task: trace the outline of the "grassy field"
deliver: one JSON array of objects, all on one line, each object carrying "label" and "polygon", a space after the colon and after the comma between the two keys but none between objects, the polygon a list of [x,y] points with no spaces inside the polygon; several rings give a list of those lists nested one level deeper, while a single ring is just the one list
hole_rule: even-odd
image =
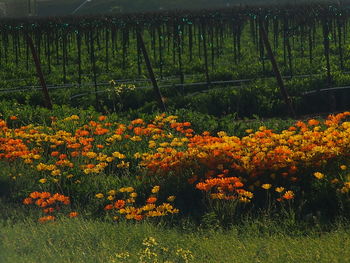
[{"label": "grassy field", "polygon": [[304,262],[337,262],[341,263],[350,261],[350,253],[348,248],[350,244],[350,229],[346,226],[336,226],[329,232],[313,230],[301,231],[284,227],[277,223],[259,222],[251,221],[245,225],[237,226],[227,230],[205,228],[197,230],[190,226],[183,225],[183,228],[170,228],[145,222],[141,223],[119,223],[115,224],[103,222],[99,220],[77,219],[72,220],[60,220],[54,223],[42,225],[33,222],[29,219],[15,223],[3,222],[0,231],[0,262],[6,263],[63,262],[99,262],[104,263],[109,262],[199,262],[218,263],[235,262],[239,263],[252,262],[293,262],[297,263]]}]

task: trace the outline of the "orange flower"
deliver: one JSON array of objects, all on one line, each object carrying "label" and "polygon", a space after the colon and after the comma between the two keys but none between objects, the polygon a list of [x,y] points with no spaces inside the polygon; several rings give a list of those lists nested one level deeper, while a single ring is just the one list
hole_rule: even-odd
[{"label": "orange flower", "polygon": [[292,191],[286,191],[286,192],[283,196],[284,199],[289,200],[293,199],[294,197],[294,192]]},{"label": "orange flower", "polygon": [[39,218],[39,222],[43,223],[48,221],[52,221],[55,220],[55,217],[50,215],[51,216],[47,216]]},{"label": "orange flower", "polygon": [[132,125],[141,124],[139,125],[144,124],[144,121],[142,119],[136,119],[132,121],[131,122]]},{"label": "orange flower", "polygon": [[72,211],[74,212],[70,212],[69,215],[70,218],[73,218],[78,216],[78,212]]},{"label": "orange flower", "polygon": [[107,116],[99,116],[98,119],[99,121],[103,121],[107,119]]},{"label": "orange flower", "polygon": [[69,154],[73,157],[75,157],[79,156],[80,153],[78,151],[74,151]]},{"label": "orange flower", "polygon": [[123,200],[117,200],[114,205],[114,207],[118,209],[122,209],[125,205],[125,201]]},{"label": "orange flower", "polygon": [[42,195],[38,192],[32,192],[29,196],[34,199],[40,198],[40,195]]},{"label": "orange flower", "polygon": [[112,210],[113,209],[113,205],[111,204],[109,204],[105,206],[104,209],[105,210]]},{"label": "orange flower", "polygon": [[63,160],[67,158],[67,154],[60,154],[59,157],[60,160]]},{"label": "orange flower", "polygon": [[53,151],[51,154],[52,157],[55,157],[59,155],[59,152],[57,151]]},{"label": "orange flower", "polygon": [[318,121],[314,119],[310,119],[308,122],[308,125],[313,126],[315,126],[319,124],[319,121]]},{"label": "orange flower", "polygon": [[44,199],[44,198],[48,198],[52,196],[51,195],[49,192],[42,192],[40,195],[40,197]]},{"label": "orange flower", "polygon": [[33,202],[32,198],[28,197],[29,198],[25,198],[23,201],[23,204],[28,205],[33,203]]},{"label": "orange flower", "polygon": [[136,214],[134,217],[134,219],[138,221],[142,220],[143,216],[142,215]]},{"label": "orange flower", "polygon": [[43,212],[46,213],[52,213],[56,210],[55,209],[51,207],[52,208],[49,208],[43,209]]},{"label": "orange flower", "polygon": [[10,116],[10,120],[17,120],[19,118],[16,116]]},{"label": "orange flower", "polygon": [[155,197],[150,197],[145,201],[150,204],[151,204],[156,202],[157,200],[157,198]]}]

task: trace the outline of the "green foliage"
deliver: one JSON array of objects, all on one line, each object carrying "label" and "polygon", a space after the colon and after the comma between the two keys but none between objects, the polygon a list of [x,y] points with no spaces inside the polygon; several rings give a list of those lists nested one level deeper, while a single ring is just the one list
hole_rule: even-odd
[{"label": "green foliage", "polygon": [[[63,261],[86,262],[153,262],[157,261],[141,261],[140,257],[149,255],[154,257],[166,259],[170,262],[260,262],[312,262],[316,259],[320,262],[346,262],[350,260],[349,250],[345,248],[349,241],[350,232],[346,225],[335,226],[330,232],[321,232],[316,228],[309,228],[299,232],[297,227],[289,228],[282,222],[260,221],[247,221],[244,225],[224,231],[218,230],[203,230],[197,231],[193,229],[185,232],[175,228],[170,229],[160,225],[155,226],[146,222],[137,224],[120,223],[115,225],[97,220],[77,219],[71,220],[61,220],[53,224],[46,224],[42,225],[26,221],[12,224],[3,221],[0,230],[0,262],[40,262],[49,261],[54,263]],[[188,257],[188,261],[183,260],[185,253]]]}]

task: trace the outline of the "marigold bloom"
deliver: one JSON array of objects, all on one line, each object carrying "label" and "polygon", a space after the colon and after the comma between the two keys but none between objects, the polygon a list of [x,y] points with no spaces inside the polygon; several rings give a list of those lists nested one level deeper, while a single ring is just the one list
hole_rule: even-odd
[{"label": "marigold bloom", "polygon": [[124,208],[125,204],[125,201],[123,200],[117,200],[114,204],[114,206],[116,209],[120,209]]},{"label": "marigold bloom", "polygon": [[168,202],[173,202],[174,201],[176,197],[174,196],[169,196],[167,199]]},{"label": "marigold bloom", "polygon": [[341,165],[340,168],[342,170],[346,170],[347,168],[347,166],[345,165]]},{"label": "marigold bloom", "polygon": [[317,126],[319,123],[320,122],[314,119],[310,119],[308,122],[308,125],[313,126]]},{"label": "marigold bloom", "polygon": [[69,217],[72,218],[76,217],[80,214],[78,212],[74,211],[69,213]]},{"label": "marigold bloom", "polygon": [[314,175],[314,177],[320,180],[320,179],[324,178],[324,174],[320,172],[316,172],[312,175]]},{"label": "marigold bloom", "polygon": [[294,198],[294,192],[292,191],[286,191],[286,192],[283,196],[284,199],[289,200]]},{"label": "marigold bloom", "polygon": [[104,115],[98,117],[99,122],[100,121],[103,121],[107,119],[107,116],[102,116]]},{"label": "marigold bloom", "polygon": [[101,193],[99,193],[94,196],[99,199],[100,199],[104,197],[105,196]]},{"label": "marigold bloom", "polygon": [[115,197],[111,195],[110,195],[106,198],[111,201],[115,199]]},{"label": "marigold bloom", "polygon": [[40,198],[41,194],[42,193],[36,192],[32,192],[32,194],[31,192],[29,196],[34,199]]},{"label": "marigold bloom", "polygon": [[28,205],[33,203],[33,199],[29,197],[27,199],[26,197],[23,201],[23,204]]},{"label": "marigold bloom", "polygon": [[113,209],[113,205],[111,204],[109,204],[105,206],[104,209],[105,210],[112,210]]},{"label": "marigold bloom", "polygon": [[150,197],[145,201],[150,204],[151,204],[156,202],[157,200],[157,198],[155,197]]},{"label": "marigold bloom", "polygon": [[50,216],[52,215],[48,216],[47,216],[39,218],[38,222],[39,221],[41,223],[48,222],[46,221],[51,221],[55,220],[55,216]]},{"label": "marigold bloom", "polygon": [[135,198],[139,195],[135,192],[131,192],[133,193],[130,193],[130,197],[133,198]]},{"label": "marigold bloom", "polygon": [[154,192],[154,194],[159,192],[160,188],[160,186],[154,186],[151,191],[153,194]]},{"label": "marigold bloom", "polygon": [[277,187],[276,186],[275,191],[279,193],[283,192],[285,188],[283,187]]},{"label": "marigold bloom", "polygon": [[50,155],[53,157],[58,156],[60,153],[57,151],[53,151],[53,153],[52,151]]},{"label": "marigold bloom", "polygon": [[270,189],[272,185],[270,184],[262,184],[261,187],[266,190]]}]

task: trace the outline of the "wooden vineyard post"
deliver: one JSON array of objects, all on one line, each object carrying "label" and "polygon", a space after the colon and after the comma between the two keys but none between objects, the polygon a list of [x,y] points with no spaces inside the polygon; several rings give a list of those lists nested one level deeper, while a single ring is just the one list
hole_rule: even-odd
[{"label": "wooden vineyard post", "polygon": [[[329,33],[330,33],[329,22],[326,20],[325,19],[322,23],[323,34],[324,54],[326,59],[327,79],[327,87],[331,89],[332,83],[331,67],[330,62],[330,52]],[[336,100],[333,92],[330,92],[329,97],[330,109],[333,113],[336,109]]]},{"label": "wooden vineyard post", "polygon": [[275,58],[270,45],[266,31],[264,27],[263,22],[260,22],[260,31],[261,37],[266,48],[266,50],[270,59],[276,78],[279,87],[282,95],[291,115],[296,118],[296,115],[292,104],[290,98],[284,85],[284,83],[281,75]]},{"label": "wooden vineyard post", "polygon": [[[203,45],[204,53],[205,67],[205,71],[207,84],[209,87],[211,83],[210,82],[209,72],[208,65],[208,58],[207,51],[206,34],[206,27],[204,23],[202,25],[202,35]],[[199,44],[200,46],[200,43]]]},{"label": "wooden vineyard post", "polygon": [[36,49],[35,50],[34,44],[32,39],[28,33],[25,33],[26,39],[32,54],[36,69],[38,77],[42,87],[42,91],[44,96],[45,102],[45,106],[49,109],[51,110],[52,108],[52,104],[51,100],[46,84],[43,73],[41,67],[41,66]]},{"label": "wooden vineyard post", "polygon": [[156,94],[158,102],[160,106],[163,111],[166,111],[166,109],[161,92],[159,88],[156,80],[154,74],[150,60],[141,34],[139,30],[137,30],[137,39],[140,46],[140,48],[143,54],[148,72],[153,85],[154,90]]}]

